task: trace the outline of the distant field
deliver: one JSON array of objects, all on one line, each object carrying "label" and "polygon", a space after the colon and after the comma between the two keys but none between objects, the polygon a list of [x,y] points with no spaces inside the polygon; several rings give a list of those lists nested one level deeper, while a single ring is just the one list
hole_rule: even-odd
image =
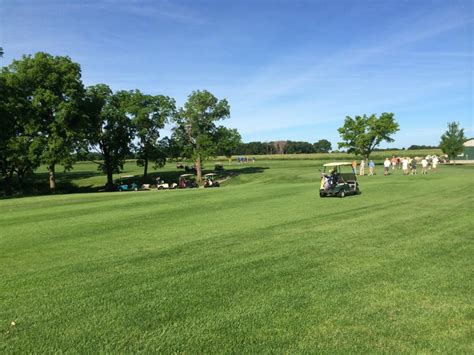
[{"label": "distant field", "polygon": [[[261,155],[246,155],[250,158],[254,157],[259,160],[307,160],[305,159],[314,160],[350,160],[356,158],[355,156],[344,153],[313,153],[309,154],[283,154]],[[428,155],[435,155],[433,154],[441,155],[442,151],[439,149],[425,149],[423,150],[404,150],[382,151],[376,151],[371,154],[371,159],[378,160],[382,160],[387,157],[398,156],[421,157]],[[225,160],[225,157],[219,157],[218,160]]]},{"label": "distant field", "polygon": [[[266,160],[258,158],[255,164],[224,166],[235,173],[220,189],[70,194],[0,200],[0,353],[65,352],[87,353],[108,352],[219,353],[410,352],[473,353],[473,246],[474,166],[442,166],[437,174],[404,176],[398,170],[386,178],[379,167],[377,176],[360,178],[362,195],[343,198],[318,198],[320,160]],[[105,179],[92,164],[81,163],[70,173],[60,175],[61,183],[72,182],[81,192],[104,185]],[[180,173],[172,164],[152,174],[171,178]],[[140,175],[142,169],[128,163],[123,175]]]}]

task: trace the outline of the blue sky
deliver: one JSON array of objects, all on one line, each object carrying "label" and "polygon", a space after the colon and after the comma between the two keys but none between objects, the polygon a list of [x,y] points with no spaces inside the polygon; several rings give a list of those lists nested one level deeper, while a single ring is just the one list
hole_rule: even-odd
[{"label": "blue sky", "polygon": [[181,106],[192,90],[207,89],[220,98],[227,98],[231,106],[231,118],[223,123],[227,126],[238,128],[245,141],[284,139],[314,141],[325,138],[330,140],[334,147],[339,140],[337,128],[341,126],[346,115],[394,112],[401,129],[390,147],[406,147],[412,144],[437,144],[449,121],[459,121],[468,136],[474,136],[473,119],[473,43],[474,1],[436,0],[282,1],[225,1],[69,0],[0,0],[0,44],[6,53],[0,63],[5,66],[22,55],[43,51],[58,55],[67,55],[81,64],[84,84],[106,83],[116,90],[137,88],[146,93],[172,95]]}]

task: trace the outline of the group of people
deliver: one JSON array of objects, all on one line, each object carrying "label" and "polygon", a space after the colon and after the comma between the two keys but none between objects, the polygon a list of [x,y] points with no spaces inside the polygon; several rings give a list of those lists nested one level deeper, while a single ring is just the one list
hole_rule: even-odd
[{"label": "group of people", "polygon": [[[410,174],[415,175],[418,173],[417,168],[417,163],[420,162],[422,169],[421,174],[428,174],[428,170],[437,171],[439,159],[436,155],[429,155],[423,158],[415,157],[400,157],[392,156],[392,158],[385,158],[383,165],[384,165],[384,175],[389,175],[390,170],[402,169],[404,175]],[[359,165],[359,175],[364,177],[366,165],[368,168],[368,175],[370,176],[375,175],[375,164],[373,160],[368,161],[363,159]],[[357,173],[357,160],[352,160],[352,169],[355,175]]]}]

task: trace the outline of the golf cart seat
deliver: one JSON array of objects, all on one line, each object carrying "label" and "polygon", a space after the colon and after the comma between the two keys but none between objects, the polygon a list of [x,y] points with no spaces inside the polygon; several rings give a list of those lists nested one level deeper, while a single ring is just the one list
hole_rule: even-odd
[{"label": "golf cart seat", "polygon": [[[357,181],[354,173],[340,173],[339,176],[339,181],[341,182],[346,182],[348,183]],[[342,181],[341,180],[342,178]]]}]

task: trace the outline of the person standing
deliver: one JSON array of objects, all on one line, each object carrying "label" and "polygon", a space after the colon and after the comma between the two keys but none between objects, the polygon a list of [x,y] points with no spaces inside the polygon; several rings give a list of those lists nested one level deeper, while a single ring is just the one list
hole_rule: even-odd
[{"label": "person standing", "polygon": [[384,162],[384,176],[388,175],[389,174],[389,170],[392,164],[391,163],[391,162],[388,157],[387,157]]},{"label": "person standing", "polygon": [[409,164],[408,157],[407,159],[406,157],[402,159],[402,164],[403,174],[406,175],[408,174],[408,162]]},{"label": "person standing", "polygon": [[375,172],[375,164],[372,159],[371,161],[370,159],[369,165],[368,163],[369,169],[369,176],[373,176]]},{"label": "person standing", "polygon": [[397,164],[397,159],[394,154],[391,159],[392,170],[395,170],[395,168]]},{"label": "person standing", "polygon": [[428,160],[425,158],[423,158],[422,162],[421,160],[422,168],[422,173],[423,175],[428,173]]},{"label": "person standing", "polygon": [[359,174],[360,176],[364,176],[365,174],[365,161],[363,158],[360,163],[360,167]]},{"label": "person standing", "polygon": [[357,174],[357,162],[358,161],[354,160],[352,162],[352,170],[354,174]]},{"label": "person standing", "polygon": [[438,157],[435,155],[432,159],[432,168],[433,172],[436,172],[437,170],[437,168],[439,161]]},{"label": "person standing", "polygon": [[412,175],[416,175],[417,173],[417,163],[416,158],[413,158],[411,162],[411,169],[412,169],[411,171]]}]

